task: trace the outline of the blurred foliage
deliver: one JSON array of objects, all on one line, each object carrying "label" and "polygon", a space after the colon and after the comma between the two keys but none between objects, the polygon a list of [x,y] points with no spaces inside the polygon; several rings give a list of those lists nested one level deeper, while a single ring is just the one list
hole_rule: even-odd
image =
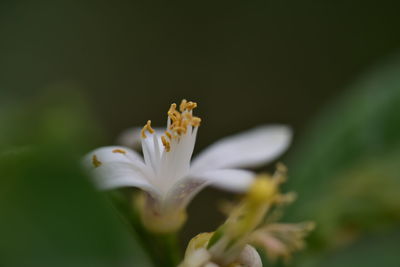
[{"label": "blurred foliage", "polygon": [[[308,130],[289,161],[290,171],[289,188],[299,193],[299,199],[292,205],[287,213],[289,220],[310,219],[317,221],[317,228],[311,238],[308,251],[303,255],[307,260],[303,262],[303,266],[326,266],[323,254],[330,253],[355,242],[366,233],[382,233],[394,231],[400,224],[400,146],[400,64],[396,60],[368,73],[344,95],[325,110]],[[363,262],[356,257],[376,258],[381,256],[374,254],[364,255],[360,252],[354,254],[354,262]],[[392,258],[397,260],[383,266],[399,266],[400,256],[394,253]],[[399,249],[389,242],[387,254]],[[333,264],[328,266],[365,266],[356,264],[338,265]],[[342,258],[351,257],[343,254]],[[353,249],[359,251],[361,247]]]},{"label": "blurred foliage", "polygon": [[344,248],[339,251],[338,252],[328,256],[327,259],[322,266],[327,267],[352,267],[356,266],[371,267],[381,266],[390,267],[394,267],[399,266],[398,243],[400,239],[400,232],[398,231],[392,234],[388,234],[377,236],[369,236],[350,246]]},{"label": "blurred foliage", "polygon": [[68,148],[75,149],[76,153],[82,154],[93,147],[103,139],[102,132],[99,128],[94,117],[89,111],[90,107],[81,89],[71,84],[59,84],[50,87],[44,90],[38,90],[36,94],[32,95],[27,95],[20,98],[9,98],[6,94],[0,95],[0,124],[3,125],[0,135],[0,148],[6,148],[12,146],[20,146],[46,144],[52,143],[59,144],[69,144]]},{"label": "blurred foliage", "polygon": [[133,208],[135,200],[138,196],[139,190],[135,188],[120,188],[122,189],[111,190],[105,193],[111,199],[113,204],[117,211],[126,223],[136,231],[137,238],[141,245],[151,256],[150,261],[156,266],[174,267],[179,264],[183,256],[183,248],[179,242],[178,237],[175,233],[163,234],[150,233],[143,225],[141,221],[140,216],[137,209]]},{"label": "blurred foliage", "polygon": [[93,121],[86,111],[84,97],[72,89],[67,94],[61,94],[50,91],[25,104],[13,105],[11,109],[3,107],[0,116],[0,121],[3,126],[0,141],[0,266],[14,267],[73,266],[79,267],[140,266],[150,266],[144,253],[136,241],[135,235],[128,230],[129,226],[122,224],[108,201],[93,188],[85,174],[81,171],[80,160],[81,156],[99,136]]}]

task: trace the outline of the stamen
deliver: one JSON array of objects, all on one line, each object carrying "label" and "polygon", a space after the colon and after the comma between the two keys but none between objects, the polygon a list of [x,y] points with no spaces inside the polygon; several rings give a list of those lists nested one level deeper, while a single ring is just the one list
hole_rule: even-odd
[{"label": "stamen", "polygon": [[148,120],[146,124],[142,129],[141,132],[141,136],[142,138],[146,138],[147,137],[145,133],[147,131],[152,134],[156,132],[154,130],[151,126],[151,120]]},{"label": "stamen", "polygon": [[168,115],[173,122],[179,122],[181,119],[181,114],[176,110],[170,110],[168,113]]},{"label": "stamen", "polygon": [[168,123],[167,131],[165,131],[165,136],[162,137],[162,141],[165,148],[166,148],[167,153],[170,149],[171,143],[165,138],[167,137],[170,141],[174,139],[179,139],[188,132],[188,126],[198,127],[200,125],[201,119],[192,115],[192,110],[197,107],[197,103],[183,99],[179,106],[179,111],[177,110],[177,106],[175,103],[171,104],[171,105],[167,113],[169,118]]},{"label": "stamen", "polygon": [[193,116],[191,113],[185,113],[186,123],[191,123],[189,124],[195,127],[201,126],[200,125],[201,121],[202,120],[198,117]]},{"label": "stamen", "polygon": [[115,153],[126,154],[127,152],[125,150],[121,149],[115,149],[111,152]]},{"label": "stamen", "polygon": [[174,103],[172,104],[171,104],[170,108],[167,113],[170,118],[172,121],[176,121],[177,119],[176,114],[178,114],[180,113],[176,111],[176,104]]},{"label": "stamen", "polygon": [[197,117],[193,117],[191,121],[191,125],[195,127],[201,126],[200,125],[201,121],[201,118]]},{"label": "stamen", "polygon": [[166,152],[169,152],[170,150],[170,142],[166,140],[165,136],[161,136],[161,140],[163,145],[165,148]]},{"label": "stamen", "polygon": [[189,101],[189,102],[185,99],[183,99],[180,105],[180,112],[188,111],[188,112],[196,108],[197,107],[197,103],[195,102]]},{"label": "stamen", "polygon": [[188,120],[184,120],[182,121],[181,122],[181,128],[182,126],[185,130],[185,134],[186,132],[188,124],[189,126],[189,121]]},{"label": "stamen", "polygon": [[197,107],[197,103],[195,102],[191,102],[191,101],[187,103],[186,106],[186,110],[190,111],[196,108]]},{"label": "stamen", "polygon": [[187,128],[183,127],[176,127],[173,129],[173,133],[174,132],[179,136],[186,133],[187,132]]},{"label": "stamen", "polygon": [[184,112],[186,108],[187,104],[187,100],[185,99],[184,98],[181,102],[180,107],[180,112]]},{"label": "stamen", "polygon": [[102,164],[103,163],[99,161],[96,155],[93,155],[92,159],[92,163],[95,168],[100,167]]},{"label": "stamen", "polygon": [[170,133],[167,131],[165,131],[165,134],[171,141],[172,137],[171,133]]}]

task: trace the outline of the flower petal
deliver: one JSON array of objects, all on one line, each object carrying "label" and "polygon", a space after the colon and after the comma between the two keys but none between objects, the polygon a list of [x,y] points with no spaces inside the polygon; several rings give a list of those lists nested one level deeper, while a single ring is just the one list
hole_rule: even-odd
[{"label": "flower petal", "polygon": [[193,178],[185,177],[187,178],[182,179],[176,183],[174,185],[169,191],[166,196],[164,201],[166,208],[181,209],[185,208],[195,195],[203,189],[207,185],[207,181]]},{"label": "flower petal", "polygon": [[[135,149],[140,149],[141,147],[141,131],[143,127],[134,127],[125,130],[118,136],[117,140],[117,144]],[[166,128],[154,128],[155,132],[156,132],[157,136],[161,136],[164,132]]]},{"label": "flower petal", "polygon": [[149,183],[141,169],[137,168],[134,164],[125,162],[108,162],[92,170],[92,175],[94,183],[102,190],[107,190],[125,187],[136,187],[146,191],[153,195],[157,195],[158,193],[152,184]]},{"label": "flower petal", "polygon": [[204,170],[224,168],[253,167],[264,164],[273,160],[286,150],[291,140],[292,133],[289,127],[282,125],[266,125],[229,137],[223,139],[217,142],[201,153],[193,160],[192,171],[194,173]]},{"label": "flower petal", "polygon": [[136,152],[128,148],[120,146],[108,146],[106,147],[102,147],[94,150],[87,154],[84,159],[84,164],[86,168],[91,169],[95,167],[93,164],[93,155],[102,163],[113,162],[134,162],[138,161],[143,162],[142,157]]},{"label": "flower petal", "polygon": [[256,267],[260,267],[264,266],[262,264],[261,258],[257,251],[253,246],[247,245],[246,245],[240,254],[237,261],[240,265],[241,266]]},{"label": "flower petal", "polygon": [[195,195],[208,185],[214,186],[226,190],[236,192],[243,192],[249,187],[253,180],[254,174],[250,171],[230,169],[222,169],[220,170],[215,170],[206,172],[202,174],[183,178],[174,185],[168,193],[166,197],[166,202],[170,207],[177,208],[185,208]]},{"label": "flower petal", "polygon": [[108,147],[103,147],[95,150],[87,154],[84,159],[84,166],[91,171],[91,175],[95,184],[102,190],[106,190],[130,186],[138,187],[149,192],[154,193],[153,186],[147,181],[147,170],[140,155],[128,148],[115,146],[110,146]]},{"label": "flower petal", "polygon": [[254,176],[255,176],[253,172],[245,170],[231,169],[221,169],[215,170],[208,171],[192,177],[199,180],[206,181],[206,185],[210,185],[224,190],[236,192],[242,192],[246,191],[253,181]]}]

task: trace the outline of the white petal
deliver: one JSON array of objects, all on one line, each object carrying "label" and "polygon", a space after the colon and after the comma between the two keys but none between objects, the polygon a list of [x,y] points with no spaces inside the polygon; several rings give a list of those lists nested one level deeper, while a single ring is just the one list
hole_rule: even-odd
[{"label": "white petal", "polygon": [[193,161],[192,167],[195,172],[210,169],[228,168],[249,167],[255,167],[271,161],[275,159],[286,150],[290,143],[292,135],[290,128],[283,125],[266,125],[229,137],[222,139],[211,146],[197,156]]},{"label": "white petal", "polygon": [[205,172],[200,174],[194,175],[192,174],[194,178],[201,180],[206,181],[207,185],[211,185],[224,190],[236,192],[245,192],[253,181],[254,176],[255,176],[253,172],[244,170],[230,169],[222,169],[218,170],[213,170]]},{"label": "white petal", "polygon": [[[117,144],[135,149],[140,149],[141,147],[141,131],[143,127],[134,127],[123,131],[118,137],[117,140]],[[165,129],[166,128],[154,128],[154,131],[155,129],[157,135],[160,136],[164,133]]]},{"label": "white petal", "polygon": [[172,187],[167,194],[164,201],[166,206],[176,209],[185,208],[194,196],[199,192],[207,185],[207,181],[194,178],[185,177],[176,183]]},{"label": "white petal", "polygon": [[[147,178],[146,168],[140,155],[128,148],[115,146],[111,146],[107,147],[103,147],[95,150],[87,154],[84,159],[84,164],[87,169],[90,170],[94,182],[100,189],[105,190],[131,186],[138,187],[150,192],[154,191],[152,185],[148,182]],[[99,163],[99,166],[94,166],[93,159],[94,155]]]},{"label": "white petal", "polygon": [[[89,153],[85,156],[84,161],[85,167],[89,169],[93,168],[93,156],[95,155],[98,160],[102,163],[113,162],[134,162],[138,161],[143,162],[142,157],[136,152],[128,148],[119,146],[108,146],[106,147],[102,147],[94,150]],[[119,152],[125,152],[123,153],[117,153]]]},{"label": "white petal", "polygon": [[157,172],[157,169],[160,163],[161,153],[161,145],[160,147],[161,139],[160,141],[157,135],[158,134],[154,134],[146,133],[147,138],[141,138],[142,149],[144,157],[145,164],[153,169],[154,176]]},{"label": "white petal", "polygon": [[171,189],[167,195],[165,201],[169,205],[175,208],[185,208],[195,195],[208,185],[211,185],[225,190],[237,192],[243,192],[247,190],[253,180],[254,175],[251,171],[228,169],[215,170],[206,172],[202,174],[197,174],[190,177],[186,177],[177,182]]},{"label": "white petal", "polygon": [[247,244],[240,254],[238,260],[237,260],[240,265],[240,266],[253,267],[260,267],[264,266],[262,264],[261,258],[256,249],[253,247]]},{"label": "white petal", "polygon": [[141,169],[131,163],[121,162],[107,162],[96,168],[92,170],[92,177],[95,184],[102,190],[107,190],[125,187],[136,187],[146,191],[154,195],[155,194],[157,195],[156,189],[149,183]]}]

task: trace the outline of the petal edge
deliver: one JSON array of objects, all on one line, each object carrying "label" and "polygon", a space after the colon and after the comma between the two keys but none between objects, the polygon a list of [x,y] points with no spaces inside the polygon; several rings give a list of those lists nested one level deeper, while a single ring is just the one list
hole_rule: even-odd
[{"label": "petal edge", "polygon": [[254,167],[267,163],[275,159],[287,149],[291,141],[292,135],[292,131],[288,126],[282,125],[265,125],[228,137],[221,139],[199,154],[193,161],[192,168],[194,173],[212,169],[229,168]]}]

